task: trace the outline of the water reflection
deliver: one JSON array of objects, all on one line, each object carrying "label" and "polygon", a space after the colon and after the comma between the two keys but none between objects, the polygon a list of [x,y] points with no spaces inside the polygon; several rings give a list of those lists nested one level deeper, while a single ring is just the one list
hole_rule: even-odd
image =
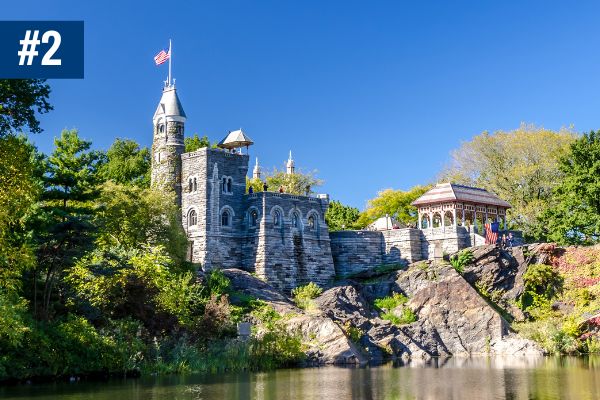
[{"label": "water reflection", "polygon": [[600,357],[529,358],[506,357],[462,359],[458,358],[438,359],[400,364],[393,364],[364,368],[344,368],[330,367],[303,369],[290,369],[259,373],[249,373],[177,376],[101,383],[85,383],[24,386],[0,389],[0,397],[10,399],[87,399],[92,400],[143,399],[308,399],[331,400],[366,399],[600,399]]}]

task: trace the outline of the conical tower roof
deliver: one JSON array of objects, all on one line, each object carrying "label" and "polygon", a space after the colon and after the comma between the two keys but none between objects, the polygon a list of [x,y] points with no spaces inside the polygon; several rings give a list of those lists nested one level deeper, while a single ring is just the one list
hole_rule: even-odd
[{"label": "conical tower roof", "polygon": [[167,86],[163,89],[163,93],[158,106],[156,110],[153,118],[155,119],[161,116],[186,118],[186,115],[184,111],[174,86]]}]

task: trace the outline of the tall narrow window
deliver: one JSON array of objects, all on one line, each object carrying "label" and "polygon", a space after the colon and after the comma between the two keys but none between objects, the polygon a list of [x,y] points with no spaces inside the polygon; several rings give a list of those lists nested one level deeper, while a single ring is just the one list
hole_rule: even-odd
[{"label": "tall narrow window", "polygon": [[281,222],[281,215],[279,211],[277,210],[276,210],[273,217],[273,222],[274,226],[280,226]]},{"label": "tall narrow window", "polygon": [[197,180],[195,177],[193,180],[193,191],[197,191]]},{"label": "tall narrow window", "polygon": [[256,210],[252,210],[250,214],[250,226],[254,227],[257,225],[258,217],[258,213]]},{"label": "tall narrow window", "polygon": [[223,212],[221,218],[221,225],[224,226],[229,226],[230,224],[230,215],[228,211],[227,210]]},{"label": "tall narrow window", "polygon": [[294,213],[292,217],[292,225],[294,228],[298,228],[299,226],[299,217],[297,213]]},{"label": "tall narrow window", "polygon": [[191,192],[192,192],[193,188],[192,180],[190,177],[189,182],[189,187],[188,191]]},{"label": "tall narrow window", "polygon": [[227,178],[224,177],[222,180],[222,192],[225,193],[226,193],[227,185]]},{"label": "tall narrow window", "polygon": [[232,178],[229,178],[227,182],[227,191],[228,193],[232,193]]},{"label": "tall narrow window", "polygon": [[188,226],[193,226],[197,225],[197,214],[195,210],[190,210],[190,211],[188,215]]},{"label": "tall narrow window", "polygon": [[308,218],[308,225],[309,229],[314,230],[315,226],[315,219],[313,215],[310,215]]}]

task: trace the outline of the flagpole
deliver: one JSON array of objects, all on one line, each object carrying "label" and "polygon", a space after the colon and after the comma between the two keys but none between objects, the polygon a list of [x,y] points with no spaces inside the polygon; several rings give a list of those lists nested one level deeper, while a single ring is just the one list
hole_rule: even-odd
[{"label": "flagpole", "polygon": [[172,51],[171,38],[169,41],[169,67],[168,78],[168,82],[169,88],[171,85],[171,65],[172,55]]}]

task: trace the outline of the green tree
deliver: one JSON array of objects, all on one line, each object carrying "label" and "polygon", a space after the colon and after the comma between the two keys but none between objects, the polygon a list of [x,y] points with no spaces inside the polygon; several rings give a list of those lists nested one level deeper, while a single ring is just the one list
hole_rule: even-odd
[{"label": "green tree", "polygon": [[53,109],[48,100],[50,92],[50,87],[45,82],[45,80],[33,79],[29,80],[17,79],[0,79],[0,137],[12,132],[19,131],[26,127],[31,133],[40,133],[42,130],[36,117],[35,113],[46,113]]},{"label": "green tree", "polygon": [[173,194],[151,188],[143,188],[132,186],[118,185],[108,181],[103,186],[98,203],[104,208],[95,216],[95,224],[99,227],[97,245],[102,248],[121,247],[128,249],[135,249],[144,246],[165,246],[168,254],[175,260],[180,261],[184,260],[187,239],[181,225],[180,212],[174,201]]},{"label": "green tree", "polygon": [[[80,256],[90,249],[94,239],[94,227],[92,220],[94,211],[92,201],[97,198],[99,192],[97,188],[98,178],[97,169],[101,154],[90,150],[91,142],[81,139],[76,130],[64,130],[59,138],[54,139],[55,149],[48,159],[47,172],[44,177],[44,191],[42,195],[43,205],[38,217],[38,234],[39,248],[38,265],[43,275],[43,292],[41,309],[37,309],[37,297],[34,300],[34,306],[44,320],[50,317],[51,299],[56,285],[61,284],[64,273],[74,262]],[[35,289],[33,295],[38,296]]]},{"label": "green tree", "polygon": [[117,138],[108,150],[106,154],[106,162],[100,166],[99,171],[103,179],[112,181],[119,184],[134,185],[144,187],[149,187],[150,183],[150,152],[148,148],[140,148],[139,144],[132,140]]},{"label": "green tree", "polygon": [[30,228],[28,223],[35,210],[35,205],[39,198],[41,191],[41,176],[40,157],[35,148],[23,137],[18,137],[10,134],[0,139],[0,288],[16,291],[20,285],[22,272],[35,266],[35,255],[33,243],[30,239]]},{"label": "green tree", "polygon": [[184,138],[185,152],[192,152],[205,147],[211,147],[211,143],[206,135],[201,137],[196,133],[192,137],[188,137]]},{"label": "green tree", "polygon": [[377,197],[368,201],[366,210],[362,212],[358,221],[358,226],[364,227],[381,217],[388,215],[393,217],[397,220],[407,225],[416,225],[418,218],[417,209],[410,204],[430,188],[427,186],[416,186],[407,191],[388,189],[379,192]]},{"label": "green tree", "polygon": [[112,319],[133,318],[142,322],[154,334],[173,327],[170,325],[178,321],[183,325],[192,325],[195,316],[201,315],[202,298],[201,293],[202,287],[198,284],[191,270],[185,270],[169,256],[162,246],[139,246],[134,249],[125,249],[121,247],[103,248],[96,249],[80,259],[69,271],[66,280],[74,290],[76,298],[88,302],[90,306],[100,311],[89,313]]},{"label": "green tree", "polygon": [[591,131],[574,141],[570,146],[570,151],[560,160],[560,170],[564,177],[554,192],[555,204],[543,215],[548,237],[552,240],[564,244],[591,244],[600,242],[600,132]]},{"label": "green tree", "polygon": [[278,191],[280,187],[283,187],[284,192],[297,195],[308,195],[312,193],[314,188],[323,185],[323,180],[316,178],[316,171],[308,172],[296,172],[293,174],[287,174],[286,171],[275,169],[271,173],[267,174],[266,179],[269,191]]},{"label": "green tree", "polygon": [[[250,187],[252,187],[254,193],[255,192],[262,192],[264,188],[264,181],[259,178],[250,178],[246,177],[246,192],[249,192]],[[275,190],[274,187],[273,190]]]},{"label": "green tree", "polygon": [[513,206],[508,212],[509,223],[512,221],[514,227],[523,230],[526,239],[543,239],[544,228],[540,218],[545,210],[552,205],[553,190],[562,180],[565,173],[558,168],[560,159],[568,150],[570,144],[575,140],[576,136],[571,130],[563,129],[557,132],[528,125],[521,125],[518,129],[511,131],[499,131],[492,133],[485,132],[462,144],[460,148],[452,152],[450,165],[441,173],[441,180],[481,187],[495,193]]},{"label": "green tree", "polygon": [[360,211],[356,208],[344,205],[338,201],[334,200],[330,202],[325,218],[330,231],[337,231],[347,229],[359,229],[358,220],[360,216]]}]

